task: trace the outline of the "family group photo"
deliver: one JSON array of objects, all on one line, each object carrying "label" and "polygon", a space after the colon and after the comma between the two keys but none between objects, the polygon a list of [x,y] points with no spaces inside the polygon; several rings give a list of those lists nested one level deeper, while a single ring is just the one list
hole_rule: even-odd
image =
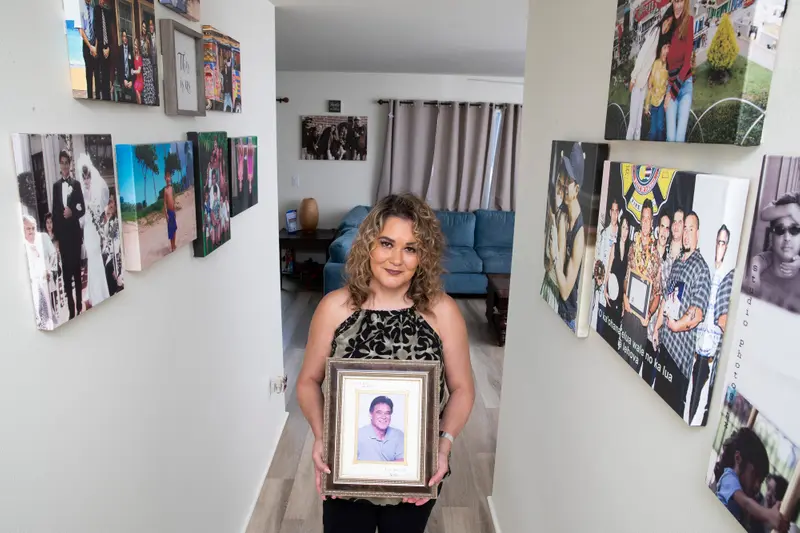
[{"label": "family group photo", "polygon": [[52,330],[92,308],[124,289],[123,262],[111,135],[13,135],[13,144],[20,203],[22,237],[27,256],[36,325],[41,330]]},{"label": "family group photo", "polygon": [[185,141],[161,144],[117,145],[116,149],[121,211],[127,270],[140,271],[195,240],[197,232],[194,180],[194,156],[192,142]]},{"label": "family group photo", "polygon": [[195,160],[198,166],[196,186],[197,202],[197,238],[194,242],[195,256],[205,257],[231,239],[230,222],[231,218],[228,170],[228,140],[226,132],[204,132],[202,133],[189,133],[189,138],[192,142],[196,151]]},{"label": "family group photo", "polygon": [[204,64],[205,93],[206,97],[206,109],[210,110],[237,113],[241,113],[242,107],[241,55],[239,42],[220,32],[211,26],[203,26]]},{"label": "family group photo", "polygon": [[65,0],[66,27],[73,97],[80,99],[94,99],[154,106],[159,106],[159,88],[158,55],[159,41],[156,31],[155,13],[153,2],[149,0]]},{"label": "family group photo", "polygon": [[351,116],[347,117],[331,116],[302,116],[301,121],[302,126],[301,155],[301,160],[332,160],[367,161],[368,117]]},{"label": "family group photo", "polygon": [[605,166],[595,256],[595,281],[591,317],[592,326],[637,374],[690,426],[706,425],[710,400],[725,334],[748,188],[748,181],[627,163],[608,162]]},{"label": "family group photo", "polygon": [[730,144],[748,146],[760,144],[769,91],[787,0],[730,0],[711,2],[704,0],[618,0],[612,65],[606,123],[605,139]]}]

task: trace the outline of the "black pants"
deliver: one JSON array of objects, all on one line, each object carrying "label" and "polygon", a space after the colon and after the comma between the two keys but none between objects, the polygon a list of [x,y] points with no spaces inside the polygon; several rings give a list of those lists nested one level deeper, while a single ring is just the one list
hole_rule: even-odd
[{"label": "black pants", "polygon": [[95,75],[97,87],[96,94],[96,99],[111,100],[110,91],[111,78],[110,57],[105,59],[102,49],[98,48],[97,69]]},{"label": "black pants", "polygon": [[702,390],[709,378],[710,372],[711,358],[696,355],[692,376],[692,392],[689,409],[690,420],[693,419],[699,406],[700,399]]},{"label": "black pants", "polygon": [[87,89],[87,98],[92,100],[95,96],[95,87],[99,98],[99,82],[96,70],[97,58],[92,56],[88,46],[83,42],[83,55],[85,67],[85,73]]},{"label": "black pants", "polygon": [[657,377],[657,364],[660,360],[659,355],[659,350],[655,348],[648,338],[646,345],[645,354],[652,358],[652,364],[647,361],[647,356],[643,359],[641,375],[643,380],[645,380],[648,385],[653,386]]},{"label": "black pants", "polygon": [[[684,376],[681,370],[670,354],[666,347],[662,344],[660,348],[660,357],[659,361],[662,365],[662,371],[657,377],[655,386],[655,390],[676,412],[681,417],[683,417],[685,405],[685,399],[688,387],[688,378]],[[671,383],[665,375],[671,375],[672,379]]]},{"label": "black pants", "polygon": [[70,319],[74,318],[76,314],[80,314],[82,309],[82,287],[80,259],[77,261],[64,261],[64,285],[67,296]]},{"label": "black pants", "polygon": [[119,288],[116,280],[114,276],[113,260],[106,263],[105,267],[105,271],[108,289],[109,289],[109,296],[113,296],[118,292]]},{"label": "black pants", "polygon": [[[624,359],[638,375],[642,365],[643,353],[647,343],[647,328],[641,324],[641,320],[632,313],[626,313],[622,318],[622,327],[624,332],[629,336],[631,342],[627,342],[623,337],[618,354]],[[627,347],[628,353],[623,349]]]},{"label": "black pants", "polygon": [[323,527],[324,533],[375,533],[377,527],[379,533],[424,533],[427,523],[435,502],[432,500],[421,506],[403,503],[398,505],[379,506],[363,500],[326,499],[323,503]]}]

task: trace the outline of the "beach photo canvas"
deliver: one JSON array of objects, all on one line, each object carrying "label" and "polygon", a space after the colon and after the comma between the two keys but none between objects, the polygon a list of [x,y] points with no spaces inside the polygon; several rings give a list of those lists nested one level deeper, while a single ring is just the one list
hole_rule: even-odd
[{"label": "beach photo canvas", "polygon": [[141,271],[180,248],[192,243],[197,237],[194,160],[192,143],[185,141],[169,143],[130,145],[117,145],[116,149],[121,212],[123,224],[123,236],[126,253],[125,268],[131,271]]},{"label": "beach photo canvas", "polygon": [[601,274],[594,271],[595,242],[603,164],[608,156],[608,145],[569,141],[554,141],[552,145],[547,204],[545,211],[545,248],[543,254],[545,269],[540,291],[542,298],[578,337],[588,337],[590,322],[590,308],[596,304],[595,294]]},{"label": "beach photo canvas", "polygon": [[258,203],[258,140],[256,136],[229,138],[230,174],[230,194],[231,216],[235,216],[248,209]]},{"label": "beach photo canvas", "polygon": [[159,0],[159,3],[163,6],[173,11],[178,13],[189,20],[196,22],[200,20],[201,6],[201,0]]},{"label": "beach photo canvas", "polygon": [[205,24],[202,28],[204,52],[204,65],[206,108],[207,110],[242,113],[242,80],[240,43],[211,26]]},{"label": "beach photo canvas", "polygon": [[194,243],[194,254],[198,257],[206,257],[229,240],[231,236],[230,219],[231,219],[228,168],[228,138],[226,132],[189,132],[188,137],[193,146],[194,159],[197,237]]},{"label": "beach photo canvas", "polygon": [[725,335],[748,191],[748,180],[628,163],[606,162],[600,201],[595,271],[603,272],[591,321],[596,331],[646,385],[657,393],[689,426],[706,426],[710,401]]},{"label": "beach photo canvas", "polygon": [[617,0],[605,136],[609,140],[639,140],[723,144],[752,146],[760,144],[776,57],[787,0]]},{"label": "beach photo canvas", "polygon": [[157,27],[153,2],[149,0],[64,0],[65,26],[73,97],[77,99],[89,99],[157,106],[160,101],[160,87],[158,63],[160,41],[156,31]]},{"label": "beach photo canvas", "polygon": [[114,171],[112,140],[110,135],[75,135],[63,134],[41,135],[15,134],[12,139],[20,208],[20,236],[28,262],[29,280],[36,326],[43,330],[52,330],[93,308],[124,289],[123,258],[117,202],[117,188]]}]

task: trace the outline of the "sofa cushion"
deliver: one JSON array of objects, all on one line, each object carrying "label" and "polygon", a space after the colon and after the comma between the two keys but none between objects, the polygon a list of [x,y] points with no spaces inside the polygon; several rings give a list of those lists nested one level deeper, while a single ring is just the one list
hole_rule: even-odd
[{"label": "sofa cushion", "polygon": [[504,247],[511,248],[513,244],[515,217],[515,213],[512,211],[478,210],[475,213],[475,248],[488,247]]},{"label": "sofa cushion", "polygon": [[350,250],[355,239],[358,233],[358,229],[354,228],[346,228],[333,242],[329,248],[330,261],[337,263],[345,263]]},{"label": "sofa cushion", "polygon": [[476,248],[477,255],[482,259],[485,274],[511,274],[512,248],[508,247],[482,247]]},{"label": "sofa cushion", "polygon": [[475,214],[467,212],[457,212],[437,211],[436,214],[440,222],[441,228],[446,239],[446,245],[449,247],[473,247],[475,236]]},{"label": "sofa cushion", "polygon": [[467,295],[486,294],[488,281],[486,275],[473,273],[459,273],[455,274],[443,274],[442,279],[444,289],[448,294]]},{"label": "sofa cushion", "polygon": [[367,206],[356,206],[350,210],[341,222],[338,228],[341,231],[347,228],[358,228],[368,214],[371,209]]},{"label": "sofa cushion", "polygon": [[481,273],[483,266],[482,261],[473,248],[467,247],[457,247],[449,246],[444,251],[444,258],[443,265],[446,272],[451,273]]}]

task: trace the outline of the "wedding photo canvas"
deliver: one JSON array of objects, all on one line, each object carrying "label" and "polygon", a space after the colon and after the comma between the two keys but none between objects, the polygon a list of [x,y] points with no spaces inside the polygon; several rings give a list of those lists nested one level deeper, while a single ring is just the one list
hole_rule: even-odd
[{"label": "wedding photo canvas", "polygon": [[193,242],[197,236],[194,161],[192,142],[183,142],[131,145],[117,145],[116,149],[121,212],[123,223],[123,237],[126,251],[125,268],[131,271],[141,271],[180,248]]},{"label": "wedding photo canvas", "polygon": [[731,324],[735,362],[728,365],[720,421],[712,447],[706,481],[720,504],[724,505],[743,531],[763,530],[796,531],[800,525],[800,491],[798,462],[800,458],[800,419],[797,415],[797,407],[800,403],[800,362],[790,334],[800,328],[797,293],[800,285],[800,157],[767,156],[764,161],[760,187],[749,245],[748,268],[744,275],[735,324]]},{"label": "wedding photo canvas", "polygon": [[129,103],[152,106],[160,106],[160,79],[158,65],[160,37],[157,33],[154,4],[151,0],[64,0],[65,26],[67,40],[72,93],[74,98]]},{"label": "wedding photo canvas", "polygon": [[748,180],[628,163],[606,162],[603,176],[594,269],[595,279],[591,316],[592,327],[649,387],[655,391],[689,426],[702,426],[707,423],[709,404],[725,335],[748,191]]},{"label": "wedding photo canvas", "polygon": [[187,137],[193,146],[195,177],[194,190],[196,201],[197,238],[194,242],[194,253],[196,257],[205,257],[230,240],[231,235],[230,185],[228,175],[228,138],[226,132],[190,132]]},{"label": "wedding photo canvas", "polygon": [[256,136],[229,138],[230,174],[230,200],[232,217],[237,215],[258,203],[258,140]]},{"label": "wedding photo canvas", "polygon": [[605,133],[607,140],[707,143],[752,146],[760,144],[776,57],[788,0],[618,0],[617,5]]},{"label": "wedding photo canvas", "polygon": [[15,134],[12,138],[20,205],[21,239],[28,262],[29,278],[36,326],[43,330],[52,330],[93,308],[124,289],[124,274],[111,135],[71,135],[67,134],[35,135]]},{"label": "wedding photo canvas", "polygon": [[588,337],[591,295],[593,280],[598,277],[592,270],[594,254],[598,204],[602,179],[603,162],[608,158],[608,145],[567,141],[554,141],[552,147],[545,225],[544,274],[539,295],[578,337]]}]

